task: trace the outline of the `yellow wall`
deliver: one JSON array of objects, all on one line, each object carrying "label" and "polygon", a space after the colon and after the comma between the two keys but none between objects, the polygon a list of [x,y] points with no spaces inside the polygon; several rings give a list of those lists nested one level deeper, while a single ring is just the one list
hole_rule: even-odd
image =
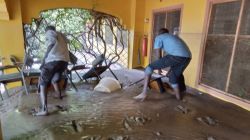
[{"label": "yellow wall", "polygon": [[23,57],[23,43],[24,45],[23,36],[22,21],[21,12],[20,1],[18,0],[9,0],[7,1],[6,2],[10,17],[10,20],[0,20],[0,56],[4,57],[5,58],[3,62],[4,64],[9,63],[9,55],[12,54],[16,55],[18,57]]},{"label": "yellow wall", "polygon": [[[7,7],[9,12],[10,20],[0,20],[0,56],[4,58],[3,60],[3,64],[10,64],[9,56],[12,55],[14,55],[20,58],[23,58],[24,53],[23,49],[24,50],[23,44],[24,44],[23,36],[21,10],[20,1],[18,0],[8,0],[7,2],[6,0]],[[15,87],[16,85],[20,85],[20,81],[16,83],[11,84],[7,87]],[[16,71],[16,69],[14,69],[6,71],[7,73],[11,71]]]},{"label": "yellow wall", "polygon": [[[149,46],[148,50],[150,50],[151,45],[152,33],[151,34],[152,28],[152,16],[153,10],[155,10],[163,8],[169,8],[175,6],[182,5],[182,12],[181,25],[180,29],[181,31],[180,35],[188,45],[192,53],[192,60],[187,68],[185,72],[186,81],[189,86],[194,87],[195,87],[195,84],[197,76],[197,71],[199,64],[199,54],[201,50],[204,22],[205,15],[206,11],[206,0],[162,0],[162,2],[159,1],[161,0],[146,0],[145,17],[145,18],[149,18],[149,23],[145,23],[145,30],[144,28],[145,34],[149,34],[149,43],[148,41]],[[145,61],[144,66],[146,66],[149,62],[149,57],[146,57],[144,59]],[[148,56],[150,55],[150,52],[148,52]]]},{"label": "yellow wall", "polygon": [[[150,50],[151,44],[152,18],[152,14],[153,10],[164,8],[168,8],[173,7],[177,5],[181,5],[183,6],[182,10],[182,14],[180,30],[181,30],[180,37],[184,39],[184,40],[188,45],[192,53],[192,60],[187,68],[184,73],[186,82],[189,86],[197,89],[216,97],[229,102],[233,103],[246,109],[250,111],[250,103],[237,98],[231,97],[225,94],[217,92],[213,90],[205,88],[199,85],[197,81],[198,80],[199,68],[201,64],[200,60],[201,58],[200,56],[202,52],[204,41],[205,32],[206,18],[208,10],[208,0],[162,0],[162,2],[159,0],[146,0],[145,14],[145,18],[149,18],[150,21],[149,24],[144,24],[144,34],[149,34],[149,45],[148,49]],[[145,61],[144,66],[146,66],[149,62],[149,56],[144,58]],[[150,54],[150,52],[147,53]]]},{"label": "yellow wall", "polygon": [[[145,1],[147,0],[135,0],[137,1],[133,1],[133,11],[131,17],[132,17],[131,24],[132,22],[132,27],[133,31],[131,32],[131,36],[133,40],[133,42],[132,47],[133,45],[132,52],[129,54],[134,54],[130,56],[132,60],[132,63],[131,61],[132,66],[129,68],[134,67],[132,68],[136,67],[141,66],[144,64],[144,60],[142,56],[141,51],[142,39],[144,34],[144,30],[145,6]],[[139,54],[140,51],[140,56]]]}]

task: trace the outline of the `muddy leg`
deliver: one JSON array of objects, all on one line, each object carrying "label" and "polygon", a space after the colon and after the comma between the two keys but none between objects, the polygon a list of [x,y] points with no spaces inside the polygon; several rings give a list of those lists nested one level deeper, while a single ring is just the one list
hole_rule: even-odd
[{"label": "muddy leg", "polygon": [[40,110],[36,113],[34,113],[34,116],[44,116],[48,115],[47,100],[46,86],[40,85],[40,94],[39,92],[40,96],[41,110]]},{"label": "muddy leg", "polygon": [[58,83],[53,83],[53,86],[55,90],[55,93],[54,98],[57,98],[62,99],[63,98],[61,94],[61,90]]},{"label": "muddy leg", "polygon": [[142,92],[138,95],[133,98],[136,100],[144,101],[146,99],[147,95],[147,90],[148,86],[151,76],[152,75],[145,75],[144,84],[144,86]]}]

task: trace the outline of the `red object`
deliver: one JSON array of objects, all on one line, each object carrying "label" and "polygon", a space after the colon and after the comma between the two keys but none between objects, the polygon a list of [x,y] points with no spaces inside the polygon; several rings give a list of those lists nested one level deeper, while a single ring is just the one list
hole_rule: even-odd
[{"label": "red object", "polygon": [[148,40],[146,36],[143,38],[142,47],[142,54],[144,57],[147,56],[147,46]]}]

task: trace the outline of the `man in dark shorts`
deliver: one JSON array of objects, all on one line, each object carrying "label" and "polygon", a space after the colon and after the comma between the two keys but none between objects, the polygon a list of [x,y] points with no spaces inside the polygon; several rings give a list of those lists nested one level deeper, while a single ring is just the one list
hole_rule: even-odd
[{"label": "man in dark shorts", "polygon": [[61,33],[56,31],[55,27],[53,26],[47,26],[45,30],[46,34],[46,42],[47,50],[43,60],[40,68],[41,70],[41,75],[39,79],[40,93],[41,110],[34,114],[34,115],[39,116],[43,116],[48,115],[47,98],[47,91],[46,91],[49,84],[52,83],[54,87],[58,98],[62,98],[61,93],[58,82],[60,81],[60,78],[62,74],[67,68],[67,67],[69,60],[69,53],[67,45],[67,40],[65,36]]},{"label": "man in dark shorts", "polygon": [[[181,98],[181,93],[185,91],[186,89],[183,73],[185,69],[188,65],[191,59],[191,53],[185,42],[177,36],[169,34],[169,33],[168,29],[164,28],[160,29],[159,34],[155,39],[154,45],[154,49],[157,49],[158,55],[160,59],[153,62],[146,67],[145,72],[145,78],[144,85],[142,93],[137,96],[134,97],[134,99],[143,101],[147,96],[147,88],[152,74],[154,70],[159,70],[159,74],[162,68],[170,67],[169,80],[170,83],[173,90],[173,95],[174,93],[176,97],[179,101]],[[161,58],[161,49],[163,49],[167,54],[167,55]]]}]

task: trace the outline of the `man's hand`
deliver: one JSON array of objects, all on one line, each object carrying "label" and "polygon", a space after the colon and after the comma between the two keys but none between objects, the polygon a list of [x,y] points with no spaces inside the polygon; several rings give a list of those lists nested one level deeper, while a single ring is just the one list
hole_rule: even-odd
[{"label": "man's hand", "polygon": [[156,54],[159,60],[160,59],[162,58],[162,49],[160,48],[161,49],[156,49]]},{"label": "man's hand", "polygon": [[161,75],[162,74],[162,70],[160,69],[158,69],[158,74]]}]

